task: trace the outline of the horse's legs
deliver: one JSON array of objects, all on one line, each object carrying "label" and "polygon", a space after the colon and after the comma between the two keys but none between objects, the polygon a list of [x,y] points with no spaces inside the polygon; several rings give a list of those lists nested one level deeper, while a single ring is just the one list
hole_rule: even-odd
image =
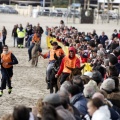
[{"label": "horse's legs", "polygon": [[57,80],[57,85],[59,91],[60,88],[60,76]]},{"label": "horse's legs", "polygon": [[54,92],[52,83],[50,81],[50,93],[53,93]]},{"label": "horse's legs", "polygon": [[35,66],[37,66],[38,61],[38,57],[36,57],[35,60]]},{"label": "horse's legs", "polygon": [[32,58],[31,64],[33,67],[34,63],[34,58]]},{"label": "horse's legs", "polygon": [[55,86],[55,93],[57,93],[58,89],[57,83]]}]

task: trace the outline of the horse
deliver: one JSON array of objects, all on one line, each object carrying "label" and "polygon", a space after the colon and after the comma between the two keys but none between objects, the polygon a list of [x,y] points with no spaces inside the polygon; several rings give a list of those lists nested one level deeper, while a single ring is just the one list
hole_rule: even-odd
[{"label": "horse", "polygon": [[55,54],[54,58],[55,56],[55,62],[53,66],[53,68],[51,72],[50,79],[50,93],[53,93],[54,92],[54,88],[55,88],[55,92],[59,91],[58,90],[57,82],[57,78],[55,78],[55,75],[58,71],[61,63],[64,56],[57,57]]},{"label": "horse", "polygon": [[35,44],[32,50],[31,55],[32,53],[32,58],[31,65],[36,67],[38,62],[39,52],[40,43],[39,42],[35,42]]},{"label": "horse", "polygon": [[[79,68],[71,68],[66,66],[70,71],[71,69],[71,72],[67,79],[66,80],[71,82],[72,84],[73,77],[77,75],[82,75],[82,72],[81,72],[83,68],[84,70],[85,64]],[[61,87],[60,82],[61,76],[60,76],[57,81],[58,90],[59,88],[60,90],[60,85]]]}]

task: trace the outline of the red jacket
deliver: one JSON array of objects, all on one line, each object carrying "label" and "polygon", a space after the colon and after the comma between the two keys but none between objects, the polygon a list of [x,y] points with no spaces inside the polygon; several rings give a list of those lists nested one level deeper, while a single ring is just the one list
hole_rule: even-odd
[{"label": "red jacket", "polygon": [[[56,73],[59,75],[63,72],[65,65],[64,66],[66,58],[65,56],[62,61],[58,72]],[[79,58],[78,58],[75,56],[72,58],[68,58],[71,60],[73,59],[73,61],[75,57],[77,58],[75,62],[75,66],[73,67],[80,67],[80,62]],[[69,51],[72,50],[74,51],[74,55],[75,54],[75,50],[72,46],[71,48],[70,46]],[[69,57],[69,56],[68,55],[68,57]],[[67,72],[66,71],[66,73],[67,73]]]}]

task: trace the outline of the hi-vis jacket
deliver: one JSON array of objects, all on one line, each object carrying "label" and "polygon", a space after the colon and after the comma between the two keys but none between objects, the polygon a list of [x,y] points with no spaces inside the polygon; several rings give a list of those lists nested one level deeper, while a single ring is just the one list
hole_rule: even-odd
[{"label": "hi-vis jacket", "polygon": [[17,28],[17,32],[18,38],[24,38],[26,33],[25,29],[23,28]]}]

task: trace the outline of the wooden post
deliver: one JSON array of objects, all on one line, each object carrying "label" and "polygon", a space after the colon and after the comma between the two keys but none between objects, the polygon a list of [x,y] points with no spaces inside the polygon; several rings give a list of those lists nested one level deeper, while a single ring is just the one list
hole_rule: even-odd
[{"label": "wooden post", "polygon": [[89,9],[90,4],[90,0],[88,0],[87,3],[87,9]]},{"label": "wooden post", "polygon": [[87,0],[84,0],[84,10],[86,10],[86,6]]}]

